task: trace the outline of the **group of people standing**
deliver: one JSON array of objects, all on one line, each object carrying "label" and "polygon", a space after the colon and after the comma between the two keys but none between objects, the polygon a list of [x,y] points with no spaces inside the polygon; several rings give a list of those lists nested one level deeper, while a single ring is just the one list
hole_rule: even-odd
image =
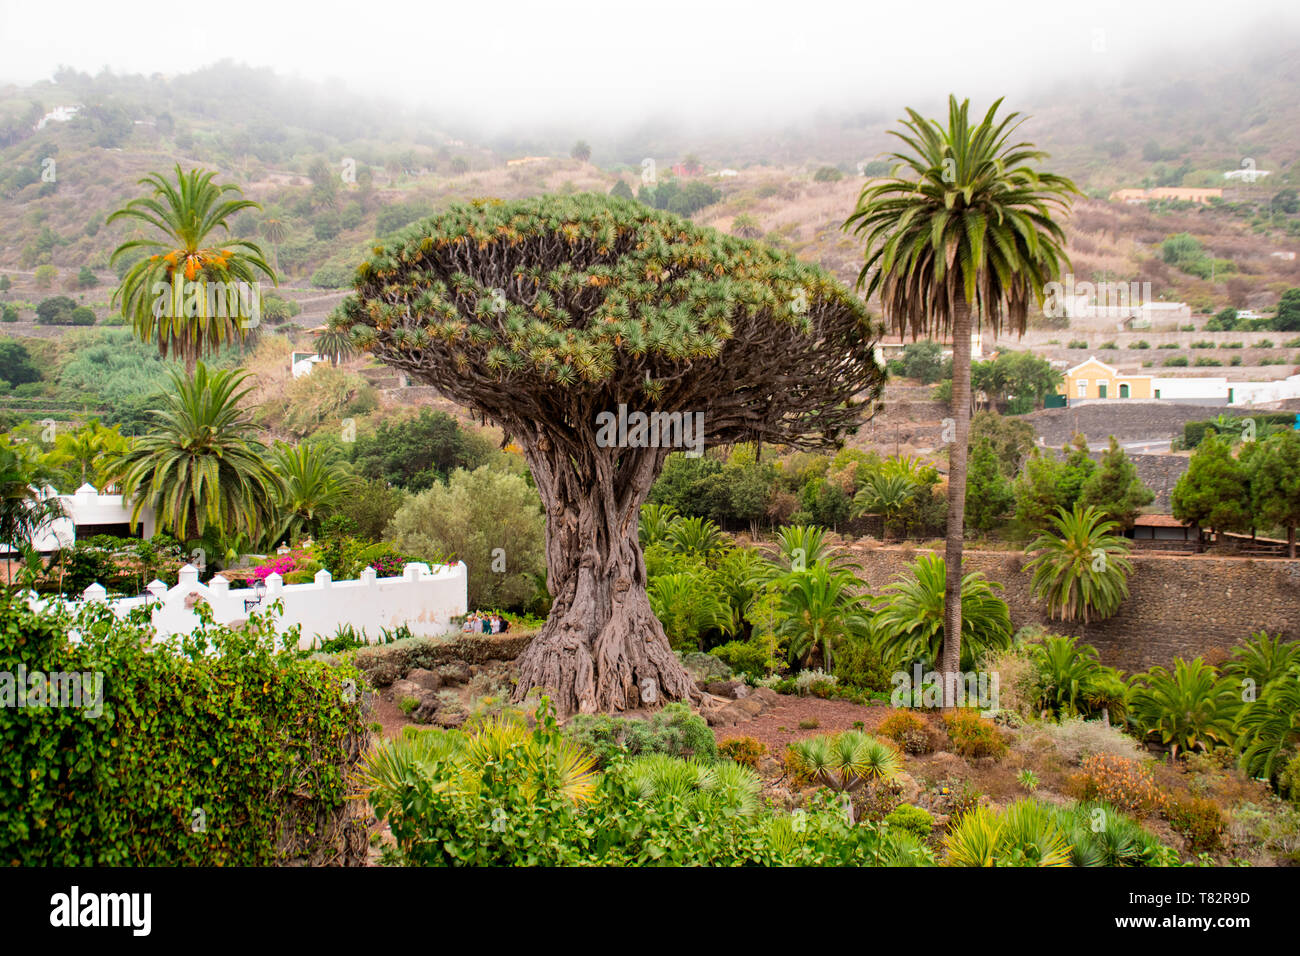
[{"label": "group of people standing", "polygon": [[509,622],[495,613],[488,615],[482,615],[475,613],[467,617],[462,628],[463,632],[469,633],[476,632],[497,634],[506,632],[509,627]]}]

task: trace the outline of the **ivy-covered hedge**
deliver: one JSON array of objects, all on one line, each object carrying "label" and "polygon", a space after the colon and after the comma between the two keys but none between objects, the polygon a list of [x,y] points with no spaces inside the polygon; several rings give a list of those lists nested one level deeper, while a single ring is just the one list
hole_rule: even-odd
[{"label": "ivy-covered hedge", "polygon": [[[151,645],[151,630],[140,615],[118,621],[104,606],[90,606],[74,618],[65,611],[35,613],[8,593],[0,593],[0,674],[0,739],[0,865],[264,865],[298,860],[314,863],[363,863],[367,846],[362,801],[348,799],[352,771],[368,743],[358,671],[277,652],[270,627],[256,619],[240,632],[207,625],[187,639]],[[35,673],[102,674],[102,714],[88,691],[78,707],[15,707],[15,679],[24,672],[29,690]]]}]

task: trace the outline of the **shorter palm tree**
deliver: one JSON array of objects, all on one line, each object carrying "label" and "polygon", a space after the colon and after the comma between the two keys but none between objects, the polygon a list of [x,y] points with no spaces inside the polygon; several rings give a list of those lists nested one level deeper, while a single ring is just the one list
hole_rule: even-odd
[{"label": "shorter palm tree", "polygon": [[9,579],[10,562],[15,549],[20,553],[31,539],[49,527],[51,522],[64,515],[64,509],[59,498],[45,490],[50,475],[27,447],[0,442],[0,546],[6,549],[6,583]]},{"label": "shorter palm tree", "polygon": [[790,571],[779,579],[782,596],[782,619],[775,633],[787,639],[790,664],[804,667],[819,666],[829,671],[833,666],[835,644],[846,638],[865,635],[870,630],[870,611],[866,600],[857,593],[861,585],[855,575],[844,569],[835,569],[820,561],[804,571]]},{"label": "shorter palm tree", "polygon": [[1048,635],[1041,644],[1033,645],[1031,654],[1039,673],[1037,705],[1042,716],[1078,715],[1091,682],[1097,677],[1100,668],[1097,650],[1089,644],[1080,645],[1075,637]]},{"label": "shorter palm tree", "polygon": [[673,525],[679,518],[677,510],[670,504],[646,504],[641,507],[639,529],[639,543],[643,549],[666,539]]},{"label": "shorter palm tree", "polygon": [[1236,681],[1218,675],[1217,671],[1200,658],[1191,661],[1176,659],[1173,671],[1157,666],[1132,678],[1132,715],[1144,735],[1153,735],[1170,748],[1170,760],[1176,760],[1179,754],[1197,750],[1206,751],[1232,742],[1235,736],[1234,723],[1241,702]]},{"label": "shorter palm tree", "polygon": [[346,329],[337,325],[332,321],[327,326],[316,332],[314,337],[316,352],[320,357],[329,361],[332,367],[337,367],[341,362],[346,361],[357,354],[357,350],[349,334]]},{"label": "shorter palm tree", "polygon": [[1283,640],[1281,633],[1273,638],[1264,630],[1251,635],[1249,639],[1233,648],[1231,658],[1224,666],[1224,671],[1243,680],[1253,681],[1253,688],[1258,692],[1272,681],[1300,668],[1300,642]]},{"label": "shorter palm tree", "polygon": [[280,479],[281,485],[278,507],[280,522],[275,539],[291,541],[304,535],[318,533],[321,520],[338,507],[355,488],[356,480],[339,466],[336,455],[330,455],[320,447],[305,442],[295,447],[278,441],[272,452],[272,467]]},{"label": "shorter palm tree", "polygon": [[733,617],[729,603],[724,599],[715,584],[711,573],[704,569],[697,571],[683,571],[658,575],[650,581],[647,594],[652,609],[662,625],[675,649],[692,648],[705,649],[707,636],[711,633],[731,634],[733,625]]},{"label": "shorter palm tree", "polygon": [[[883,588],[874,624],[884,658],[890,666],[901,667],[922,658],[934,666],[939,663],[945,638],[945,603],[946,561],[938,554],[924,554],[910,566],[911,576],[902,576]],[[978,571],[963,575],[961,591],[962,609],[962,642],[961,669],[969,669],[978,655],[988,650],[1003,649],[1010,646],[1012,629],[1008,605],[993,592],[1001,585],[987,581]]]},{"label": "shorter palm tree", "polygon": [[145,507],[153,508],[161,525],[182,540],[203,535],[209,527],[221,534],[244,530],[254,539],[274,524],[274,508],[282,493],[281,482],[268,463],[265,447],[251,436],[251,416],[238,405],[252,387],[241,387],[250,374],[241,370],[210,371],[201,362],[191,378],[172,371],[171,390],[163,395],[163,408],[153,411],[156,429],[137,439],[123,458],[123,495],[134,500],[131,521],[136,522]]},{"label": "shorter palm tree", "polygon": [[707,557],[723,550],[726,542],[718,525],[710,519],[699,517],[686,517],[673,521],[667,532],[666,541],[670,548],[677,553],[698,555]]},{"label": "shorter palm tree", "polygon": [[1056,530],[1042,533],[1025,551],[1031,556],[1024,569],[1033,574],[1031,587],[1036,597],[1046,603],[1050,617],[1086,622],[1113,616],[1128,595],[1127,577],[1131,573],[1130,546],[1126,539],[1111,533],[1120,526],[1095,507],[1084,508],[1076,503],[1070,513],[1061,508],[1049,519]]},{"label": "shorter palm tree", "polygon": [[869,513],[882,515],[885,537],[888,538],[890,527],[895,524],[907,508],[919,486],[909,475],[897,472],[889,473],[882,471],[871,474],[854,498],[854,513],[856,518]]}]

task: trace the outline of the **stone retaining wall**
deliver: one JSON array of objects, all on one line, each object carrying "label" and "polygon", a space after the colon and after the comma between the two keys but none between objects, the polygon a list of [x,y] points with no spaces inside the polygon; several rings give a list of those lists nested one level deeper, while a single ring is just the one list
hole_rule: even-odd
[{"label": "stone retaining wall", "polygon": [[[1029,590],[1030,575],[1022,570],[1027,560],[1022,553],[966,551],[964,562],[968,571],[978,571],[1004,586],[1001,595],[1008,603],[1014,627],[1041,623],[1060,633],[1076,634],[1098,649],[1102,662],[1131,672],[1159,664],[1168,666],[1175,657],[1221,659],[1232,645],[1261,629],[1300,641],[1300,560],[1223,558],[1201,555],[1133,555],[1134,572],[1129,579],[1130,595],[1112,619],[1083,626],[1050,621]],[[875,594],[922,552],[914,548],[849,548],[863,568],[861,575]]]}]

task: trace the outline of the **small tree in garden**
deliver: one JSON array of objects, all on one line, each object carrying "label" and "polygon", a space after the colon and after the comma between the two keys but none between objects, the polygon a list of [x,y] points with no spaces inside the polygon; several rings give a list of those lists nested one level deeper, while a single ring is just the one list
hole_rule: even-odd
[{"label": "small tree in garden", "polygon": [[[1190,460],[1188,469],[1178,481],[1171,495],[1172,512],[1177,519],[1188,524],[1195,524],[1201,529],[1210,528],[1217,532],[1244,530],[1251,525],[1251,504],[1248,477],[1240,462],[1232,455],[1229,443],[1216,434],[1211,433],[1206,436]],[[1203,545],[1203,531],[1198,537],[1198,551]]]},{"label": "small tree in garden", "polygon": [[1271,435],[1257,450],[1250,463],[1250,487],[1257,524],[1260,520],[1282,526],[1286,529],[1289,558],[1296,558],[1296,528],[1300,521],[1300,433],[1289,430]]},{"label": "small tree in garden", "polygon": [[641,505],[672,446],[692,452],[709,443],[764,442],[811,448],[833,446],[861,419],[862,402],[878,395],[883,375],[873,356],[873,330],[863,304],[820,270],[760,244],[732,238],[641,205],[605,196],[581,195],[459,205],[394,235],[358,270],[357,289],[333,322],[349,326],[356,345],[491,419],[521,448],[546,509],[548,585],[555,602],[549,619],[520,660],[516,697],[544,687],[564,712],[614,710],[698,694],[673,653],[646,596],[646,571],[637,535]]},{"label": "small tree in garden", "polygon": [[1140,510],[1154,500],[1154,493],[1140,480],[1135,467],[1115,438],[1111,435],[1109,448],[1102,456],[1100,466],[1084,483],[1078,502],[1085,507],[1096,507],[1123,528],[1131,528]]},{"label": "small tree in garden", "polygon": [[1062,509],[1050,519],[1054,530],[1042,533],[1026,550],[1032,557],[1023,570],[1033,574],[1031,585],[1036,597],[1046,603],[1050,617],[1086,622],[1112,616],[1128,594],[1127,578],[1132,570],[1127,539],[1113,534],[1118,524],[1106,518],[1101,511],[1076,504],[1069,513]]}]

